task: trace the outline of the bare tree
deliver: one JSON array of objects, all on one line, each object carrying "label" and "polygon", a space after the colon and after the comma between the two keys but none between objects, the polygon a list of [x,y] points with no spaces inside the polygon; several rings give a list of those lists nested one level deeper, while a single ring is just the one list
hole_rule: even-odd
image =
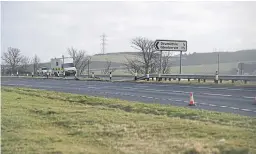
[{"label": "bare tree", "polygon": [[139,74],[144,73],[143,67],[142,64],[141,65],[139,61],[136,57],[136,59],[129,59],[126,57],[125,57],[127,61],[128,62],[124,63],[124,67],[125,65],[127,69],[130,74],[141,73]]},{"label": "bare tree", "polygon": [[25,56],[24,55],[21,61],[19,66],[17,67],[19,67],[19,71],[21,72],[25,72],[23,73],[27,72],[27,70],[29,66],[29,65],[31,62],[30,58]]},{"label": "bare tree", "polygon": [[40,66],[38,66],[40,62],[40,58],[36,55],[35,55],[32,60],[33,65],[33,69],[34,73],[36,73],[39,67]]},{"label": "bare tree", "polygon": [[139,51],[138,58],[134,60],[131,59],[127,59],[128,62],[125,65],[130,73],[132,69],[133,71],[131,72],[138,71],[138,73],[143,73],[147,74],[150,73],[154,73],[156,70],[157,66],[155,62],[157,55],[156,51],[152,50],[154,49],[153,46],[154,42],[153,41],[146,38],[141,37],[137,37],[137,38],[132,39],[131,43],[133,48]]},{"label": "bare tree", "polygon": [[90,57],[86,55],[86,51],[84,50],[79,50],[72,47],[70,48],[68,48],[68,54],[73,58],[74,66],[76,67],[78,75],[80,75],[86,70],[86,66],[88,66],[91,62],[91,57]]},{"label": "bare tree", "polygon": [[[170,73],[171,69],[171,61],[172,53],[170,52],[163,52],[162,55],[163,53],[162,58],[162,67],[161,74],[165,74]],[[154,59],[155,63],[157,66],[157,71],[160,67],[160,58],[161,54],[159,54],[157,58]]]},{"label": "bare tree", "polygon": [[162,63],[162,72],[163,74],[167,74],[171,72],[171,59],[173,55],[172,52],[167,52],[162,58],[163,62]]},{"label": "bare tree", "polygon": [[25,57],[26,56],[21,55],[21,53],[20,49],[9,47],[7,52],[4,52],[2,58],[2,59],[5,63],[11,67],[11,72],[13,73],[19,68],[26,69],[29,62],[29,58]]},{"label": "bare tree", "polygon": [[114,73],[112,72],[116,71],[116,68],[111,68],[112,62],[110,60],[106,60],[106,62],[104,70],[102,70],[102,73],[105,74],[109,74],[110,72]]}]

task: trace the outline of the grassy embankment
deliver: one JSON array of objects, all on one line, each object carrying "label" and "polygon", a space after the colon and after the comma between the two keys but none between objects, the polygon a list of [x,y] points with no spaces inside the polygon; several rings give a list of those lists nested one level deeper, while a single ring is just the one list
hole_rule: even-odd
[{"label": "grassy embankment", "polygon": [[256,153],[256,119],[237,115],[199,110],[194,110],[186,108],[153,104],[133,103],[116,99],[110,99],[61,93],[47,91],[18,88],[12,88],[2,87],[2,152],[11,154],[18,153],[114,153],[193,153],[231,153],[233,154],[240,153],[244,154],[249,152]]}]

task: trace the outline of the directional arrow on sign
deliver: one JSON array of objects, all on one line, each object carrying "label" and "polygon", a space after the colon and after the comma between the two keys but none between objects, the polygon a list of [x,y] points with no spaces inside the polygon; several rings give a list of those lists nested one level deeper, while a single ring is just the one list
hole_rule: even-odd
[{"label": "directional arrow on sign", "polygon": [[159,50],[158,43],[159,45],[159,41],[155,41],[154,47],[158,50]]}]

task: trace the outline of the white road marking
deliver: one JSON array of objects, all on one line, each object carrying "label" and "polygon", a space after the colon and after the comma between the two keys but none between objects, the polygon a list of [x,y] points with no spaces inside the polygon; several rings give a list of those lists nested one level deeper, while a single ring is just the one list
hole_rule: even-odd
[{"label": "white road marking", "polygon": [[176,100],[174,101],[181,102],[182,102],[182,100]]},{"label": "white road marking", "polygon": [[219,90],[225,90],[229,88],[209,88],[207,89]]},{"label": "white road marking", "polygon": [[169,99],[167,100],[172,101],[172,99]]},{"label": "white road marking", "polygon": [[153,97],[152,97],[148,97],[146,98],[153,99]]},{"label": "white road marking", "polygon": [[210,104],[208,105],[211,106],[216,106],[218,105]]},{"label": "white road marking", "polygon": [[198,104],[206,105],[206,103],[200,103]]},{"label": "white road marking", "polygon": [[173,91],[171,92],[180,93],[184,93],[184,91]]},{"label": "white road marking", "polygon": [[243,98],[254,99],[256,99],[256,95],[255,97],[243,96]]},{"label": "white road marking", "polygon": [[239,91],[256,91],[256,90],[244,89],[228,89],[226,90]]},{"label": "white road marking", "polygon": [[160,98],[153,98],[158,100]]},{"label": "white road marking", "polygon": [[202,93],[205,95],[209,95],[218,96],[231,97],[233,95],[228,95],[218,94],[206,93]]},{"label": "white road marking", "polygon": [[162,100],[167,100],[163,98],[162,98]]},{"label": "white road marking", "polygon": [[137,86],[136,84],[136,88],[137,87],[145,88],[150,86]]},{"label": "white road marking", "polygon": [[198,89],[205,88],[210,88],[208,87],[194,87],[196,88],[200,88]]},{"label": "white road marking", "polygon": [[241,109],[241,110],[250,112],[251,111],[253,110],[245,109]]},{"label": "white road marking", "polygon": [[223,108],[228,107],[226,106],[219,106]]},{"label": "white road marking", "polygon": [[228,107],[235,110],[238,110],[240,108],[232,107]]},{"label": "white road marking", "polygon": [[184,87],[185,88],[190,87],[192,86],[179,86],[183,88]]},{"label": "white road marking", "polygon": [[96,87],[86,87],[89,89],[96,89]]}]

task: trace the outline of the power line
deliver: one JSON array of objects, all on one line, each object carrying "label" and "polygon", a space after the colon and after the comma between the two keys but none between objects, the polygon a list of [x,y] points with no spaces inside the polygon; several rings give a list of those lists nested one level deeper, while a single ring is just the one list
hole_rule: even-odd
[{"label": "power line", "polygon": [[105,50],[106,42],[106,36],[103,32],[103,35],[101,35],[102,39],[101,38],[102,44],[101,42],[102,48],[102,54],[106,54],[105,53],[106,48]]}]

